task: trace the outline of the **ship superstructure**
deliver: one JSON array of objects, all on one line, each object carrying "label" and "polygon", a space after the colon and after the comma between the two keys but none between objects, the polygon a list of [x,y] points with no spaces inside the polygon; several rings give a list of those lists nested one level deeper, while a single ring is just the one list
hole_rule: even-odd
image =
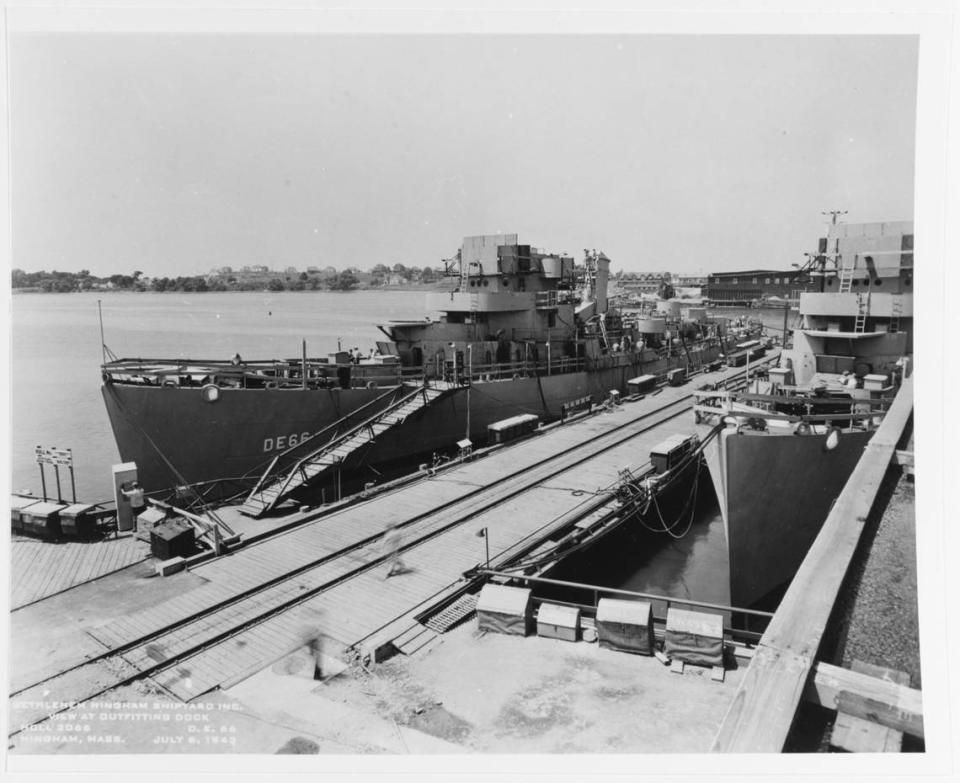
[{"label": "ship superstructure", "polygon": [[[551,253],[519,243],[516,235],[468,236],[455,256],[445,262],[448,290],[429,294],[427,304],[440,318],[386,323],[379,327],[387,338],[369,358],[338,351],[325,356],[263,361],[221,361],[117,359],[103,364],[103,394],[122,459],[137,462],[142,483],[151,489],[230,477],[264,484],[266,472],[295,467],[322,480],[330,471],[312,469],[321,463],[336,463],[338,471],[414,459],[451,448],[462,438],[484,443],[489,425],[512,416],[535,414],[542,422],[560,418],[565,405],[586,398],[598,402],[614,390],[626,393],[628,380],[643,374],[662,374],[679,367],[690,373],[715,360],[722,350],[721,327],[708,322],[703,311],[684,324],[678,312],[660,317],[625,319],[607,300],[610,261],[602,252],[587,250],[580,265],[570,255]],[[326,452],[342,441],[346,444],[334,458]],[[413,391],[431,388],[415,402]]]},{"label": "ship superstructure", "polygon": [[730,563],[731,599],[735,605],[748,606],[774,595],[791,579],[852,472],[905,374],[912,372],[913,332],[913,223],[893,222],[849,225],[833,224],[811,263],[811,275],[819,279],[819,291],[800,294],[801,327],[794,331],[792,348],[782,351],[779,367],[769,370],[768,376],[754,379],[743,393],[699,392],[696,420],[715,438],[705,452],[725,523]]}]

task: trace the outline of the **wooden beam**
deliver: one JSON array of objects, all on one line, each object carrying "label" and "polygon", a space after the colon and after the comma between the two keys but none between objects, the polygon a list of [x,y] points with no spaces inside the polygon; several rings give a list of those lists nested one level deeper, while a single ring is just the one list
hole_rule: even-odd
[{"label": "wooden beam", "polygon": [[899,465],[903,466],[914,467],[914,452],[905,450],[896,450],[895,453],[894,462]]},{"label": "wooden beam", "polygon": [[710,749],[716,752],[781,752],[787,737],[835,602],[860,537],[861,532],[913,407],[913,385],[911,377],[904,382],[896,399],[871,440],[806,556],[758,646],[758,650],[739,687]]},{"label": "wooden beam", "polygon": [[922,739],[924,735],[921,692],[894,681],[820,662],[816,664],[803,692],[803,697],[816,704],[861,718]]}]

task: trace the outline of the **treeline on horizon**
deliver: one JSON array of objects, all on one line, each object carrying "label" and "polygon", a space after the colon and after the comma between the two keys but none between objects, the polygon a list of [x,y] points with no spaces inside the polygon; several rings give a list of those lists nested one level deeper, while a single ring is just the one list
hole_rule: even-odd
[{"label": "treeline on horizon", "polygon": [[401,280],[405,283],[434,283],[438,278],[438,273],[429,267],[422,269],[397,264],[391,268],[379,263],[368,274],[354,268],[336,272],[331,269],[323,272],[273,273],[252,277],[239,272],[226,274],[146,278],[140,270],[130,275],[120,274],[98,277],[85,270],[74,272],[47,271],[32,272],[16,269],[12,270],[11,285],[14,290],[35,290],[45,292],[70,292],[98,290],[201,292],[252,291],[315,291],[320,290],[347,291],[362,287],[381,287]]}]

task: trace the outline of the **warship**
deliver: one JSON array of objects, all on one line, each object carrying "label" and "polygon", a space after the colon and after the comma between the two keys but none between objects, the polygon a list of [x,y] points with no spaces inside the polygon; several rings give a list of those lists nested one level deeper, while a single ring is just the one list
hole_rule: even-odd
[{"label": "warship", "polygon": [[427,293],[427,310],[440,316],[379,325],[384,338],[368,356],[338,350],[322,356],[246,361],[239,354],[225,361],[110,358],[102,364],[102,395],[122,460],[136,463],[141,484],[149,490],[220,480],[252,480],[259,486],[299,470],[293,489],[329,479],[333,465],[337,472],[371,470],[399,462],[416,465],[417,459],[488,441],[490,425],[512,417],[536,417],[539,423],[555,420],[580,407],[608,399],[612,391],[627,393],[628,381],[644,375],[662,376],[678,368],[689,374],[718,360],[726,340],[737,340],[746,334],[709,320],[703,309],[681,314],[679,302],[665,302],[661,312],[627,315],[607,297],[610,261],[603,252],[586,251],[580,265],[570,255],[552,253],[519,243],[516,234],[466,237],[456,255],[443,261],[445,290]]},{"label": "warship", "polygon": [[911,221],[861,224],[833,223],[808,266],[820,290],[801,293],[799,307],[802,325],[794,331],[792,348],[782,351],[779,366],[769,370],[766,378],[754,377],[741,392],[698,391],[695,420],[714,437],[704,451],[722,513],[728,543],[732,605],[749,606],[774,600],[796,572],[902,381],[912,370],[913,338],[913,226]]}]

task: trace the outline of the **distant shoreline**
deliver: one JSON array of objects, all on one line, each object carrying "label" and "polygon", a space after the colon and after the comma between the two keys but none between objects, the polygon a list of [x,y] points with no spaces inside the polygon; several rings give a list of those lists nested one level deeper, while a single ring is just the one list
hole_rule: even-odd
[{"label": "distant shoreline", "polygon": [[147,289],[140,290],[119,288],[115,289],[94,289],[63,291],[46,291],[39,287],[23,287],[10,289],[12,294],[107,294],[218,294],[249,293],[290,294],[312,294],[323,293],[346,294],[361,292],[386,292],[409,291],[413,292],[434,291],[446,291],[444,287],[433,284],[411,284],[409,285],[399,285],[360,287],[347,290],[327,289],[305,290],[287,290],[274,291],[267,288],[257,289],[213,290],[197,291],[178,289],[169,289],[162,291]]}]

